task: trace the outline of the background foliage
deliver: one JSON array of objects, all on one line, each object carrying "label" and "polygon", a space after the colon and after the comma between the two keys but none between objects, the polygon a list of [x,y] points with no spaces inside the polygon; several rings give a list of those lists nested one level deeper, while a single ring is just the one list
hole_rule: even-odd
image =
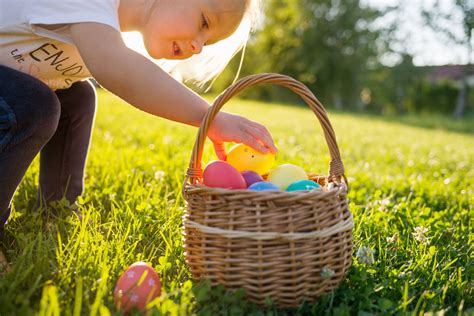
[{"label": "background foliage", "polygon": [[[376,9],[359,0],[279,0],[264,2],[266,11],[262,26],[247,47],[242,75],[260,72],[277,72],[292,76],[308,85],[327,107],[340,110],[367,111],[374,113],[411,113],[430,112],[448,114],[455,113],[461,92],[465,93],[465,106],[460,116],[474,114],[474,104],[468,94],[467,77],[459,81],[434,82],[427,79],[432,68],[415,66],[409,51],[410,39],[406,38],[400,39],[397,30],[402,26],[397,19],[385,24],[379,22],[397,14],[402,14],[403,0],[397,5],[383,9]],[[472,6],[461,0],[453,3],[454,11],[457,7],[466,19],[459,21],[459,14],[445,13],[437,4],[422,12],[426,20],[426,24],[438,32],[448,32],[450,25],[462,24],[467,33],[463,39],[450,40],[454,35],[438,38],[445,39],[446,45],[470,43],[471,28],[474,23],[469,24],[474,15]],[[295,102],[294,96],[285,90],[267,86],[248,93],[245,96],[267,100],[285,100]],[[213,91],[220,91],[230,84],[234,78],[241,58],[235,58],[228,69],[215,84]],[[392,65],[388,66],[380,61],[387,55],[392,56]],[[470,65],[464,65],[466,76],[472,72]]]}]

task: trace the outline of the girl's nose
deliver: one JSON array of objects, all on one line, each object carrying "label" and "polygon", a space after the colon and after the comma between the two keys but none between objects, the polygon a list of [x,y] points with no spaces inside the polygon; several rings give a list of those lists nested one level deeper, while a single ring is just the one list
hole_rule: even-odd
[{"label": "girl's nose", "polygon": [[203,46],[203,44],[198,40],[192,40],[190,44],[192,53],[194,54],[198,54],[201,53]]}]

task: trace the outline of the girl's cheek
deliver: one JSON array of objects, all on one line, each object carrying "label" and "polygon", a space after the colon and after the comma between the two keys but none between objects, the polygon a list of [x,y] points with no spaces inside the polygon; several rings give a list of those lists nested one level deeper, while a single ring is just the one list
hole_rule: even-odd
[{"label": "girl's cheek", "polygon": [[144,34],[143,38],[145,47],[149,55],[154,58],[162,58],[162,57],[159,51],[160,44],[159,43],[159,39],[153,36],[150,36],[150,34]]}]

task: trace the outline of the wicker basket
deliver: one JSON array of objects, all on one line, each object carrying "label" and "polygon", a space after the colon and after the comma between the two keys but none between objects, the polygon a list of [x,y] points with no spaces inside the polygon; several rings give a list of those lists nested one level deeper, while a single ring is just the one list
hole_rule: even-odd
[{"label": "wicker basket", "polygon": [[[263,305],[267,296],[281,307],[291,307],[299,305],[303,299],[312,303],[321,295],[335,289],[345,277],[351,264],[353,219],[347,204],[347,181],[333,130],[322,105],[306,86],[292,78],[277,74],[260,74],[244,78],[228,88],[219,96],[207,113],[201,125],[193,151],[183,190],[187,205],[183,219],[184,244],[186,261],[195,280],[210,279],[213,285],[221,284],[231,290],[243,288],[250,300]],[[282,85],[299,94],[314,112],[322,125],[331,157],[328,177],[309,174],[310,178],[326,186],[326,191],[296,192],[281,192],[241,190],[231,190],[202,186],[201,158],[204,144],[210,124],[223,105],[233,96],[248,87],[266,83]]]}]

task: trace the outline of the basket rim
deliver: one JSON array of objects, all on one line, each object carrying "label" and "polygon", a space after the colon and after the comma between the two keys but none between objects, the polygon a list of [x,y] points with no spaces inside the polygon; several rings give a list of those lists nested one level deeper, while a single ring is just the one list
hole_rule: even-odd
[{"label": "basket rim", "polygon": [[335,195],[342,193],[347,193],[348,189],[346,184],[343,182],[339,183],[334,183],[334,187],[330,189],[324,190],[319,189],[313,190],[287,191],[278,190],[272,191],[268,190],[264,191],[257,191],[245,189],[230,189],[213,187],[209,187],[201,183],[194,184],[190,183],[186,183],[184,187],[184,191],[188,194],[194,194],[198,193],[207,192],[211,194],[220,195],[240,195],[259,196],[263,197],[270,196],[277,196],[275,195],[290,197],[306,197],[306,198],[320,195],[329,197]]}]

